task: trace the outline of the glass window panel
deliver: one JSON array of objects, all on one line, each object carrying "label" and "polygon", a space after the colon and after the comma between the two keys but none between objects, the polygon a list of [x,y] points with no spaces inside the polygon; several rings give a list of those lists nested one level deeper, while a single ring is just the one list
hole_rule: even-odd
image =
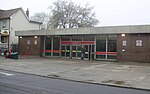
[{"label": "glass window panel", "polygon": [[108,55],[108,59],[116,59],[116,55]]},{"label": "glass window panel", "polygon": [[65,57],[65,48],[66,50],[65,46],[62,45],[61,48],[61,56]]},{"label": "glass window panel", "polygon": [[[114,52],[116,52],[116,45],[117,45],[117,41],[116,41],[117,36],[116,35],[108,35],[108,47],[107,48],[108,48],[108,54],[107,57],[108,59],[116,59],[116,53],[114,53]],[[113,53],[112,53],[113,52]]]},{"label": "glass window panel", "polygon": [[76,57],[76,46],[72,46],[72,57]]},{"label": "glass window panel", "polygon": [[59,56],[59,53],[53,53],[53,56]]},{"label": "glass window panel", "polygon": [[72,36],[72,41],[82,41],[82,36]]},{"label": "glass window panel", "polygon": [[81,46],[77,46],[77,57],[81,57]]},{"label": "glass window panel", "polygon": [[96,58],[102,59],[106,59],[106,55],[96,55]]},{"label": "glass window panel", "polygon": [[45,43],[46,41],[45,46],[46,51],[47,50],[51,50],[51,37],[49,35],[47,38],[46,36],[46,40]]},{"label": "glass window panel", "polygon": [[66,46],[66,57],[70,57],[70,46]]},{"label": "glass window panel", "polygon": [[[47,36],[45,40],[45,50],[47,50],[51,51],[51,37],[49,36]],[[46,57],[47,56],[51,56],[51,52],[47,52],[49,51],[45,52]]]},{"label": "glass window panel", "polygon": [[[106,59],[106,54],[104,53],[103,52],[106,52],[106,37],[108,37],[106,35],[99,35],[96,37],[96,52],[97,52],[96,58],[98,58],[98,59]],[[102,52],[102,53],[101,53]]]},{"label": "glass window panel", "polygon": [[84,41],[95,41],[95,35],[84,35],[83,38]]},{"label": "glass window panel", "polygon": [[8,37],[6,36],[1,36],[1,42],[4,43],[8,43]]},{"label": "glass window panel", "polygon": [[60,48],[60,37],[53,37],[53,50],[59,50]]},{"label": "glass window panel", "polygon": [[114,35],[108,35],[108,52],[116,52],[116,41],[117,43],[116,38],[118,36]]},{"label": "glass window panel", "polygon": [[70,41],[71,37],[69,36],[61,36],[61,41]]},{"label": "glass window panel", "polygon": [[96,37],[96,51],[102,52],[106,52],[106,35],[100,35]]}]

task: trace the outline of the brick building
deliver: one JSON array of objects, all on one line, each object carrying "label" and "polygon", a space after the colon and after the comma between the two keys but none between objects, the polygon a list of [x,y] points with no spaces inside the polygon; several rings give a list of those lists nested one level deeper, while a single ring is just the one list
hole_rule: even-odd
[{"label": "brick building", "polygon": [[82,51],[84,48],[84,59],[89,60],[95,59],[96,60],[115,60],[120,61],[118,60],[128,61],[149,62],[150,62],[150,25],[132,25],[128,26],[118,26],[98,27],[92,27],[80,28],[74,29],[76,28],[70,29],[60,29],[40,30],[21,31],[16,31],[16,36],[20,37],[19,38],[19,54],[22,55],[29,55],[48,56],[52,57],[71,58],[80,59],[81,57]]}]

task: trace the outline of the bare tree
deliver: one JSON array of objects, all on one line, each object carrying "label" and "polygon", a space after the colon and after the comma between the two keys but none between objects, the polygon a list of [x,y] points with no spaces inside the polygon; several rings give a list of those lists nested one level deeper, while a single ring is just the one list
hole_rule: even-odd
[{"label": "bare tree", "polygon": [[43,23],[42,28],[43,29],[47,29],[47,26],[50,19],[50,16],[47,14],[43,12],[39,12],[41,13],[35,13],[33,14],[35,15],[31,16],[31,20],[39,22],[42,22]]},{"label": "bare tree", "polygon": [[82,7],[81,5],[77,5],[72,2],[73,1],[58,0],[54,2],[52,6],[49,7],[51,8],[49,8],[52,14],[52,15],[49,22],[48,23],[48,27],[53,28],[72,28],[87,27],[91,27],[98,24],[99,21],[95,18],[95,14],[93,11],[92,13],[93,7],[89,6],[89,4],[86,4],[86,5]]}]

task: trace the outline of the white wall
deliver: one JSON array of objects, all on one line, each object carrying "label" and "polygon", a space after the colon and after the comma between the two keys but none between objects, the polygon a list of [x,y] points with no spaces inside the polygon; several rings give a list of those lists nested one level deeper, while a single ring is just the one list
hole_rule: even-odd
[{"label": "white wall", "polygon": [[3,24],[3,21],[6,21],[6,29],[10,30],[9,29],[9,19],[2,19],[4,20],[0,20],[0,30],[4,28],[2,28]]},{"label": "white wall", "polygon": [[15,36],[15,31],[30,30],[39,30],[40,28],[39,29],[39,24],[29,22],[27,18],[26,18],[24,13],[20,10],[12,16],[10,23],[10,44],[13,44],[11,43],[16,44],[18,43],[18,37]]}]

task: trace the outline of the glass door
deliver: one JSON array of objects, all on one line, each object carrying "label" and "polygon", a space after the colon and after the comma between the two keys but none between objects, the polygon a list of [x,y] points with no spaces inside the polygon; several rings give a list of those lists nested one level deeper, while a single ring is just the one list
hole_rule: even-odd
[{"label": "glass door", "polygon": [[78,45],[77,48],[77,58],[81,59],[81,47],[82,49],[81,45]]},{"label": "glass door", "polygon": [[72,58],[76,58],[77,56],[77,51],[76,53],[77,49],[77,46],[73,45],[72,48]]},{"label": "glass door", "polygon": [[84,56],[85,61],[86,60],[90,60],[94,59],[94,45],[84,45],[83,48],[85,53]]},{"label": "glass door", "polygon": [[66,52],[65,50],[66,54],[66,57],[69,58],[70,58],[70,45],[66,45]]},{"label": "glass door", "polygon": [[84,58],[85,60],[89,60],[89,45],[85,45],[83,46],[84,54]]},{"label": "glass door", "polygon": [[95,45],[91,45],[91,59],[94,60],[95,58],[94,59],[95,49]]},{"label": "glass door", "polygon": [[69,59],[70,55],[70,45],[62,45],[61,48],[61,57],[68,57]]},{"label": "glass door", "polygon": [[61,47],[61,57],[66,57],[66,53],[65,52],[66,47],[67,46],[63,45]]},{"label": "glass door", "polygon": [[72,58],[76,58],[80,59],[81,57],[81,45],[72,45]]}]

